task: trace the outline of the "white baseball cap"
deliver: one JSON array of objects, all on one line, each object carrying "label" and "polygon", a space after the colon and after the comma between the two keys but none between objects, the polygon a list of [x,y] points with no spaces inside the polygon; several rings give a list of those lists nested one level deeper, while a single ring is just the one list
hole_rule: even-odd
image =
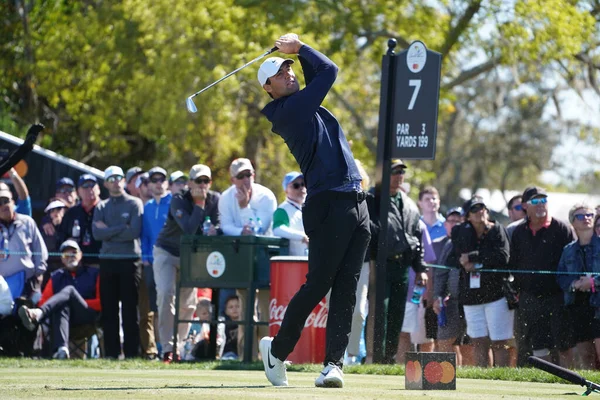
[{"label": "white baseball cap", "polygon": [[258,80],[261,86],[264,85],[269,78],[277,74],[282,64],[286,62],[293,64],[295,60],[289,59],[284,59],[280,57],[270,57],[262,63],[258,71]]},{"label": "white baseball cap", "polygon": [[119,176],[124,177],[124,174],[122,168],[118,166],[110,166],[104,170],[104,179],[106,179],[112,176],[118,175]]},{"label": "white baseball cap", "polygon": [[193,166],[190,170],[189,176],[191,180],[194,180],[199,177],[204,176],[205,176],[211,179],[211,169],[207,166],[202,164],[198,164]]},{"label": "white baseball cap", "polygon": [[46,212],[46,213],[54,209],[61,208],[67,208],[67,206],[63,201],[59,200],[55,200],[51,202],[50,202],[46,208],[45,208],[44,212]]}]

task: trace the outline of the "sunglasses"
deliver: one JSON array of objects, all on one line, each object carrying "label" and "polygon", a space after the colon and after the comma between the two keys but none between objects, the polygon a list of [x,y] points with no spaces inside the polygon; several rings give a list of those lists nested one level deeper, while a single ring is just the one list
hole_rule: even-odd
[{"label": "sunglasses", "polygon": [[522,211],[523,209],[522,204],[517,204],[519,205],[515,205],[511,208],[514,210],[518,211]]},{"label": "sunglasses", "polygon": [[11,201],[10,199],[6,198],[0,198],[0,206],[3,206],[10,203]]},{"label": "sunglasses", "polygon": [[179,179],[178,179],[173,182],[175,184],[187,184],[188,180],[183,178]]},{"label": "sunglasses", "polygon": [[588,213],[584,214],[576,214],[575,213],[574,218],[579,221],[584,221],[587,217],[587,219],[591,219],[593,218],[595,214],[591,213]]},{"label": "sunglasses", "polygon": [[305,187],[305,182],[294,182],[292,185],[293,188],[295,189],[299,189],[303,187]]},{"label": "sunglasses", "polygon": [[68,253],[66,252],[61,254],[61,257],[65,259],[70,258],[75,258],[77,255],[76,251],[75,253]]},{"label": "sunglasses", "polygon": [[245,178],[249,178],[254,174],[250,171],[244,171],[246,172],[242,172],[237,175],[236,174],[236,179],[241,180],[243,180]]},{"label": "sunglasses", "polygon": [[527,203],[532,205],[545,204],[547,203],[547,198],[545,197],[541,198],[538,198],[532,199],[528,201],[527,202]]},{"label": "sunglasses", "polygon": [[[211,179],[207,177],[199,177],[193,180],[197,184],[209,184],[211,181]],[[235,177],[238,179],[244,179],[242,178],[244,177],[240,178],[239,175]]]},{"label": "sunglasses", "polygon": [[79,188],[88,189],[92,188],[97,184],[94,182],[85,182],[79,186],[81,187]]},{"label": "sunglasses", "polygon": [[400,169],[392,170],[391,175],[404,175],[406,173],[406,169],[402,168]]},{"label": "sunglasses", "polygon": [[57,193],[71,193],[75,191],[76,190],[72,187],[65,187],[57,190]]},{"label": "sunglasses", "polygon": [[152,178],[151,177],[150,182],[155,183],[163,183],[166,179],[166,178],[161,176],[161,177]]},{"label": "sunglasses", "polygon": [[119,175],[114,175],[107,178],[106,177],[106,182],[110,183],[119,182],[123,179],[123,176]]},{"label": "sunglasses", "polygon": [[486,207],[482,204],[477,204],[473,206],[472,206],[469,211],[471,213],[476,213],[480,211]]}]

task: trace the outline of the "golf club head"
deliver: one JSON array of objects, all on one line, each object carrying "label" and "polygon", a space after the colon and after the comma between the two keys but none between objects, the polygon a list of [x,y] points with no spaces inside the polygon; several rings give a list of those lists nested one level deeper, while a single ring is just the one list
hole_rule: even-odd
[{"label": "golf club head", "polygon": [[196,113],[198,111],[196,106],[195,105],[191,96],[187,98],[186,103],[188,111],[192,113]]}]

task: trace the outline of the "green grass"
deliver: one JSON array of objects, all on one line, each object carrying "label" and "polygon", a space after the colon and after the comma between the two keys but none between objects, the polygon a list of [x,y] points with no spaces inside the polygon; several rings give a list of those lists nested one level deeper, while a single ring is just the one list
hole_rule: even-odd
[{"label": "green grass", "polygon": [[[265,399],[349,399],[412,398],[416,396],[437,399],[476,399],[567,398],[583,393],[583,388],[563,381],[545,372],[534,369],[510,369],[506,368],[486,369],[468,367],[457,369],[457,391],[404,391],[404,368],[400,366],[378,365],[351,366],[344,369],[346,376],[344,389],[319,389],[314,387],[314,380],[322,368],[320,365],[292,365],[288,368],[290,388],[274,388],[268,383],[262,370],[262,363],[243,364],[235,362],[184,363],[167,365],[159,362],[142,361],[72,360],[61,361],[18,359],[0,359],[0,399],[23,399],[27,398],[60,399],[93,399],[100,398],[121,399],[153,398],[178,399],[244,399],[248,398]],[[579,371],[583,376],[594,382],[600,381],[600,371]]]},{"label": "green grass", "polygon": [[[257,362],[246,364],[234,361],[191,363],[176,363],[168,365],[157,361],[152,362],[141,360],[112,361],[99,359],[95,360],[66,360],[62,361],[22,359],[0,359],[0,369],[9,368],[13,369],[20,368],[81,368],[107,370],[186,370],[197,371],[212,370],[235,371],[263,371],[263,362]],[[549,383],[566,383],[565,381],[550,374],[534,368],[492,368],[488,369],[475,367],[459,367],[457,371],[457,378]],[[344,374],[379,375],[404,376],[404,366],[396,365],[359,365],[344,367]],[[315,374],[321,372],[322,366],[315,364],[291,364],[287,370],[291,372],[307,372]],[[600,371],[576,371],[589,380],[595,382],[600,382]]]},{"label": "green grass", "polygon": [[[51,399],[149,399],[159,398],[171,400],[184,399],[282,399],[286,400],[315,399],[405,399],[411,398],[488,400],[505,399],[560,399],[580,395],[584,391],[578,386],[552,383],[493,381],[478,379],[458,379],[456,391],[404,391],[404,377],[394,374],[383,375],[369,374],[346,374],[344,389],[320,389],[314,387],[314,380],[320,368],[316,366],[296,366],[288,375],[290,387],[284,388],[271,387],[261,370],[239,370],[239,366],[227,364],[163,365],[141,362],[115,362],[37,361],[1,361],[0,386],[0,399],[28,399],[32,398]],[[312,372],[294,372],[304,368]],[[389,366],[387,372],[395,372]]]}]

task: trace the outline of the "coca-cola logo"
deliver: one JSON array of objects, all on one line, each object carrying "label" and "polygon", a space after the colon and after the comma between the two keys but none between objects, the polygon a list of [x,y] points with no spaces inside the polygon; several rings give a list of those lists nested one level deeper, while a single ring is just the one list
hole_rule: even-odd
[{"label": "coca-cola logo", "polygon": [[[310,314],[306,320],[304,327],[320,328],[325,329],[327,324],[328,312],[327,302],[324,300],[321,301]],[[270,305],[269,309],[270,313],[269,322],[269,326],[280,326],[285,315],[288,305],[278,305],[277,299],[275,298],[270,300]]]}]

